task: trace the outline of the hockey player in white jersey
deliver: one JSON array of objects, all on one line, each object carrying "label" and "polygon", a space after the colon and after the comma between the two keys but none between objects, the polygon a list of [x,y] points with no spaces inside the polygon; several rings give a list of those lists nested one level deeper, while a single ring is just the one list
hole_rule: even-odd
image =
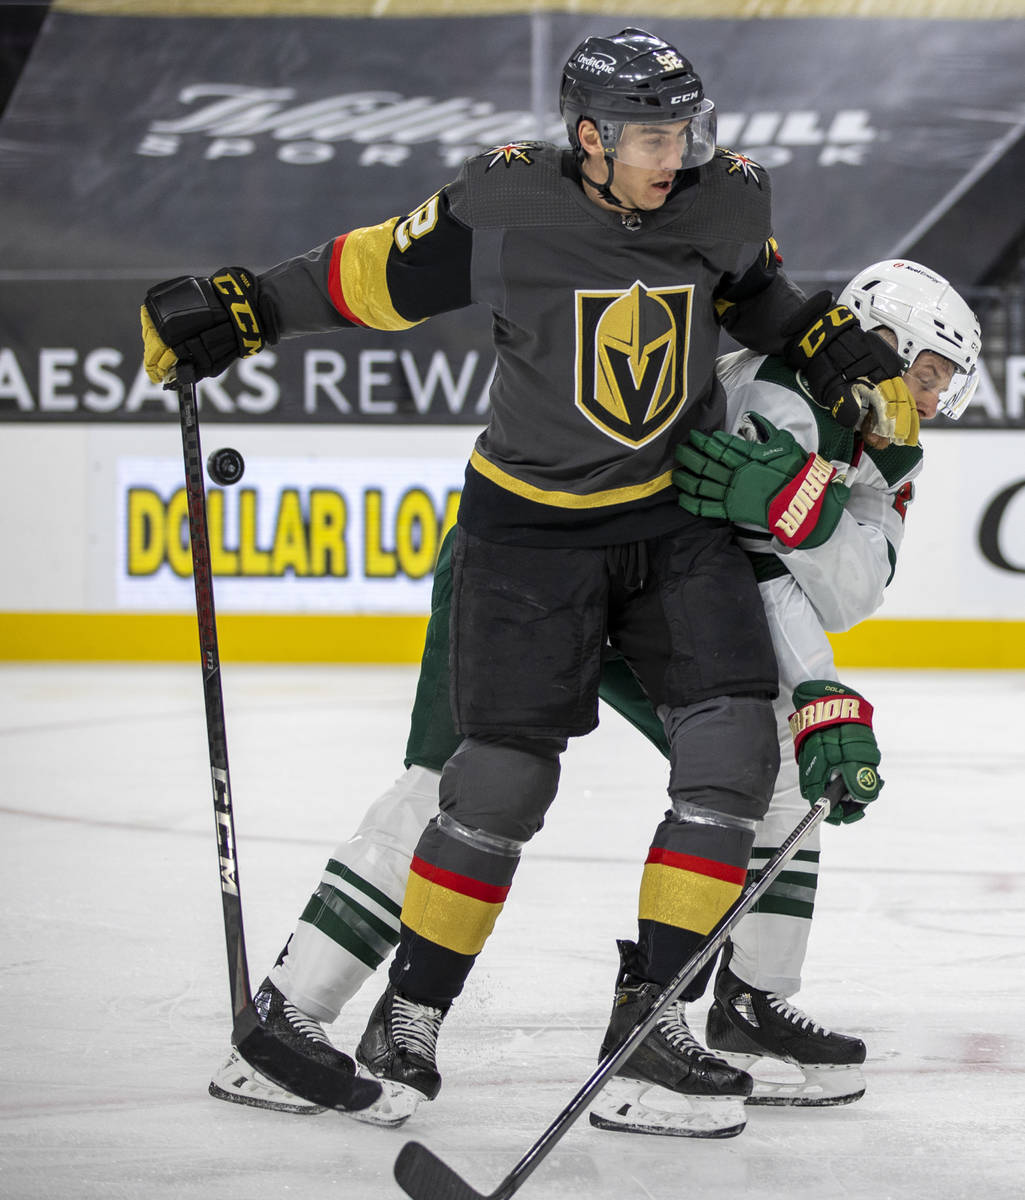
[{"label": "hockey player in white jersey", "polygon": [[[878,609],[893,571],[922,458],[920,449],[892,446],[866,422],[860,436],[840,429],[810,402],[800,378],[779,360],[743,351],[719,361],[728,396],[730,433],[700,436],[678,453],[681,503],[700,513],[726,516],[738,524],[757,572],[779,662],[781,685],[776,711],[783,763],[769,811],[757,833],[750,870],[768,861],[827,779],[800,779],[788,721],[794,689],[806,679],[837,680],[826,631],[846,630]],[[395,947],[411,853],[426,822],[437,812],[439,771],[457,743],[447,699],[448,547],[440,560],[403,776],[371,805],[354,835],[336,848],[282,955],[255,997],[269,1031],[329,1060],[333,1052],[323,1030]],[[759,904],[737,927],[716,977],[706,1036],[710,1048],[756,1074],[751,1103],[822,1105],[851,1102],[862,1094],[865,1045],[858,1039],[830,1032],[789,1003],[800,984],[815,898],[819,846],[807,844]],[[960,416],[974,392],[981,335],[976,317],[948,282],[916,262],[890,261],[871,265],[848,284],[838,300],[852,309],[863,329],[882,331],[906,363],[905,376],[921,418]],[[767,511],[767,498],[779,494],[781,459],[796,476],[812,454],[826,460],[814,545],[792,548],[767,530],[782,514]],[[283,1111],[313,1113],[323,1110],[257,1074],[234,1049],[210,1083],[213,1096]],[[624,664],[612,659],[603,675],[601,695],[665,752],[665,734]],[[796,1070],[787,1084],[765,1082],[756,1069],[758,1058],[788,1061]],[[865,808],[850,803],[833,821],[857,820]]]},{"label": "hockey player in white jersey", "polygon": [[[845,631],[877,611],[894,571],[916,478],[923,466],[922,448],[891,445],[867,428],[859,439],[820,419],[804,395],[800,378],[776,361],[742,351],[722,358],[718,369],[728,394],[728,428],[750,440],[745,446],[723,434],[701,441],[710,455],[690,446],[677,452],[684,470],[677,476],[692,511],[733,519],[755,567],[770,623],[780,674],[780,696],[775,705],[781,748],[790,740],[787,699],[804,679],[838,679],[826,631]],[[818,1105],[849,1103],[863,1095],[864,1042],[827,1030],[788,1001],[798,990],[811,927],[820,854],[818,829],[753,910],[739,924],[723,954],[706,1026],[706,1043],[733,1064],[754,1072],[755,1090],[748,1103]],[[976,386],[981,337],[977,318],[946,280],[916,262],[891,260],[869,266],[849,283],[838,298],[855,312],[865,329],[879,332],[895,345],[908,367],[904,375],[923,421],[941,413],[956,420],[968,405]],[[782,449],[792,437],[801,461],[812,451],[827,461],[831,480],[823,491],[834,512],[815,526],[821,546],[791,550],[758,519],[752,526],[742,478],[759,470],[747,458],[748,446]],[[757,834],[749,872],[766,863],[807,808],[794,755],[783,752],[771,807]],[[758,1057],[787,1060],[800,1070],[759,1072]],[[735,465],[719,472],[717,455],[724,455]],[[780,486],[769,478],[761,486],[775,493]]]}]

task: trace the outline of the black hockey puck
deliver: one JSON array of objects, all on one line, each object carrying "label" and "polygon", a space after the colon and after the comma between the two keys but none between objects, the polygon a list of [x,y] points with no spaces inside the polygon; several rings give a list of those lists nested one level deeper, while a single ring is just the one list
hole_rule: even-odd
[{"label": "black hockey puck", "polygon": [[224,447],[211,452],[207,459],[207,470],[210,477],[214,482],[222,486],[231,486],[240,481],[244,473],[245,465],[243,457],[239,451],[229,447]]}]

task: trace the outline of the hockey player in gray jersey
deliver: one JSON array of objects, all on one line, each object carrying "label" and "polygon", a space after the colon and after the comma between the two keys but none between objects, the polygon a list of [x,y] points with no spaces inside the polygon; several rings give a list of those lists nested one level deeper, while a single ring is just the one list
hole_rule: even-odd
[{"label": "hockey player in gray jersey", "polygon": [[[895,568],[923,456],[918,450],[891,446],[868,430],[867,439],[850,436],[822,417],[794,372],[779,359],[741,353],[720,358],[718,371],[727,393],[728,430],[768,433],[766,421],[797,440],[802,464],[812,451],[828,458],[841,486],[827,538],[816,548],[790,549],[761,529],[746,526],[746,544],[755,563],[780,668],[781,694],[775,705],[781,760],[770,809],[756,831],[751,871],[769,859],[806,809],[788,724],[793,690],[809,678],[837,679],[826,630],[844,631],[876,611]],[[423,827],[437,811],[440,770],[459,744],[448,706],[448,624],[451,586],[449,537],[442,548],[402,776],[370,806],[355,833],[335,849],[282,957],[263,986],[288,997],[298,1013],[330,1024],[396,944],[409,862]],[[731,954],[717,974],[705,1040],[732,1060],[756,1072],[750,1103],[824,1105],[853,1101],[863,1093],[863,1042],[831,1032],[799,1011],[788,1000],[799,988],[814,908],[820,851],[817,841],[798,851],[797,860],[733,934]],[[977,319],[947,281],[913,261],[886,261],[862,270],[839,295],[867,330],[880,330],[907,362],[906,376],[921,418],[961,416],[975,388],[980,341]],[[211,1082],[211,1093],[222,1098],[284,1111],[322,1112],[263,1077],[233,1050]],[[621,658],[610,658],[603,666],[600,695],[668,756],[662,725]],[[685,485],[692,490],[727,485],[700,479],[718,461],[698,452]],[[790,1074],[762,1070],[759,1057],[791,1062]],[[731,480],[734,470],[722,467],[721,480]]]},{"label": "hockey player in gray jersey", "polygon": [[[356,1054],[367,1069],[401,1088],[404,1102],[380,1118],[397,1120],[441,1087],[434,1053],[438,1030],[500,914],[522,851],[554,799],[565,741],[596,726],[600,668],[606,645],[620,653],[664,722],[670,748],[670,810],[656,828],[641,883],[636,942],[623,943],[616,1010],[636,1019],[741,891],[757,823],[768,806],[779,758],[772,712],[778,672],[754,576],[726,521],[691,515],[675,502],[673,448],[689,434],[722,428],[726,407],[714,360],[721,326],[755,352],[783,354],[804,368],[816,402],[847,428],[861,423],[866,406],[887,434],[914,445],[918,419],[895,353],[825,293],[808,302],[781,272],[772,235],[769,178],[753,162],[714,146],[715,112],[690,64],[665,41],[633,29],[582,43],[565,67],[561,100],[571,145],[509,144],[469,160],[460,175],[409,215],[350,232],[258,276],[240,267],[169,281],[149,290],[143,312],[146,369],[159,381],[181,360],[201,378],[281,337],[354,326],[396,330],[474,302],[491,308],[497,361],[489,423],[469,459],[452,552],[451,701],[461,742],[441,773],[439,814],[418,840],[404,892],[399,942],[389,981]],[[698,1046],[687,1028],[680,1002],[623,1068],[635,1091],[667,1089],[690,1105],[695,1120],[656,1130],[722,1136],[740,1131],[751,1078]],[[256,997],[266,1025],[287,1026],[296,1004],[273,987]]]}]

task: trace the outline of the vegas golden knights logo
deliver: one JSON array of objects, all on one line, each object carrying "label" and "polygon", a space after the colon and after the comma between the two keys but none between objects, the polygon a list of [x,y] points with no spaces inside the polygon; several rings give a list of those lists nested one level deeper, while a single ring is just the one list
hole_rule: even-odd
[{"label": "vegas golden knights logo", "polygon": [[686,367],[692,286],[649,289],[639,281],[626,291],[577,292],[576,333],[577,342],[576,404],[605,434],[626,445],[641,446],[656,437],[678,414],[688,396]]}]

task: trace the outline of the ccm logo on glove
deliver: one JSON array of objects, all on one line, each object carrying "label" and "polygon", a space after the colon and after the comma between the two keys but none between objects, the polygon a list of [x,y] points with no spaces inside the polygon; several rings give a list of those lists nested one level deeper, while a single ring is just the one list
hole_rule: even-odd
[{"label": "ccm logo on glove", "polygon": [[851,323],[856,319],[852,310],[846,306],[837,306],[832,308],[816,321],[798,341],[797,345],[809,360],[820,350],[826,340],[827,335],[826,320],[835,329],[839,329]]},{"label": "ccm logo on glove", "polygon": [[264,343],[258,319],[248,298],[253,294],[253,284],[247,273],[239,269],[231,270],[225,268],[224,272],[213,276],[212,283],[222,295],[227,298],[225,304],[237,327],[240,357],[247,357],[259,351]]}]

